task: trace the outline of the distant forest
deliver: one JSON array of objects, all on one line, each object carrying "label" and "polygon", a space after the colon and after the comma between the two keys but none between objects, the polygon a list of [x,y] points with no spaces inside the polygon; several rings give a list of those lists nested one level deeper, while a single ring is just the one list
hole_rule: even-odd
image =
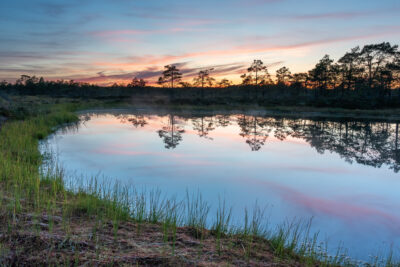
[{"label": "distant forest", "polygon": [[216,104],[245,103],[254,103],[262,105],[297,105],[356,108],[400,107],[400,52],[397,45],[392,45],[386,42],[353,48],[336,62],[326,55],[308,72],[292,74],[286,66],[277,70],[274,80],[269,72],[268,67],[257,58],[241,76],[242,82],[235,85],[227,79],[217,80],[211,76],[213,69],[202,69],[192,82],[185,81],[181,71],[175,65],[167,65],[158,80],[158,86],[148,86],[145,80],[135,77],[127,85],[115,84],[109,87],[103,87],[91,84],[72,81],[49,81],[33,76],[23,75],[14,84],[4,81],[0,83],[0,91],[26,95],[48,95],[58,97],[111,98],[132,97],[139,100],[157,103]]}]

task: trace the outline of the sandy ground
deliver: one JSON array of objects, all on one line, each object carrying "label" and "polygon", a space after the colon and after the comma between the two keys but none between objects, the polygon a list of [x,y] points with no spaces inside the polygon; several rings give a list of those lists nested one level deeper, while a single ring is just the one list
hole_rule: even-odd
[{"label": "sandy ground", "polygon": [[[27,266],[62,265],[87,266],[224,266],[303,266],[293,260],[283,260],[274,256],[267,241],[262,239],[257,239],[250,241],[243,240],[237,236],[223,237],[221,241],[221,249],[218,253],[216,236],[211,232],[204,229],[203,238],[198,237],[197,231],[192,228],[178,228],[175,241],[171,232],[166,240],[161,225],[153,224],[143,224],[139,230],[137,224],[130,222],[121,223],[116,231],[111,222],[98,223],[93,219],[73,218],[66,222],[60,217],[43,215],[23,214],[16,217],[13,224],[2,223],[0,234],[0,265]],[[3,213],[2,221],[6,220]]]}]

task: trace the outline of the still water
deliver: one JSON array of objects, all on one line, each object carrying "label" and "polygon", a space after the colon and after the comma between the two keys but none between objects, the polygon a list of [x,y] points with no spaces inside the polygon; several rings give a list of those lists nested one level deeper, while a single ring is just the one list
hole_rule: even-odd
[{"label": "still water", "polygon": [[112,110],[82,113],[80,125],[60,130],[48,140],[48,149],[55,151],[67,174],[82,174],[88,177],[96,175],[119,181],[125,184],[148,189],[157,188],[169,196],[185,197],[186,191],[200,191],[205,199],[215,207],[220,196],[233,207],[234,222],[241,223],[244,207],[251,208],[256,201],[261,206],[267,206],[267,216],[271,226],[294,218],[313,219],[313,231],[320,230],[320,240],[328,243],[333,252],[339,244],[344,244],[352,257],[367,260],[370,254],[375,254],[393,245],[395,251],[399,250],[400,230],[400,150],[398,142],[398,123],[357,121],[341,119],[269,117],[256,112],[217,113],[205,112],[154,112],[146,110]]}]

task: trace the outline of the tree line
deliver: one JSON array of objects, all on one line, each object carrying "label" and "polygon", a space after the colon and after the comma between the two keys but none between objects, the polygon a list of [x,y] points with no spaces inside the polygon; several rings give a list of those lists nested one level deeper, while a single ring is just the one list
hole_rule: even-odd
[{"label": "tree line", "polygon": [[[110,87],[104,87],[91,84],[72,81],[49,81],[33,76],[23,75],[13,85],[4,81],[0,83],[0,90],[15,90],[20,93],[33,94],[44,94],[85,96],[130,96],[134,94],[160,94],[174,101],[183,102],[197,101],[208,103],[223,103],[227,99],[242,102],[248,102],[296,104],[302,103],[326,106],[340,106],[344,100],[353,104],[359,100],[364,101],[363,105],[370,104],[374,106],[400,106],[400,52],[397,45],[392,45],[388,42],[366,45],[362,48],[358,46],[347,52],[336,62],[327,54],[308,72],[293,73],[285,66],[276,70],[274,80],[267,66],[261,59],[255,59],[245,72],[241,76],[241,84],[235,84],[224,78],[218,81],[212,76],[214,69],[201,69],[191,82],[185,80],[181,70],[176,65],[166,65],[157,82],[159,87],[148,86],[148,82],[135,76],[129,84],[114,84]],[[113,90],[104,91],[107,88],[112,88]]]}]

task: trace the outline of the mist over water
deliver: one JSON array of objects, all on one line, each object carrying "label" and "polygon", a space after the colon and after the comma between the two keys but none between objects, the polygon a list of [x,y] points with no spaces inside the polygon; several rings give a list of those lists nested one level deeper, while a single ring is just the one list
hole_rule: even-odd
[{"label": "mist over water", "polygon": [[398,145],[398,124],[386,122],[356,121],[334,118],[306,119],[262,116],[256,113],[166,112],[156,112],[144,110],[115,110],[80,114],[82,119],[78,126],[61,129],[47,141],[47,148],[57,153],[58,159],[68,174],[81,174],[85,177],[99,176],[108,181],[119,181],[124,184],[148,189],[157,188],[167,195],[183,199],[187,191],[200,191],[205,199],[216,208],[220,197],[233,207],[234,223],[241,224],[244,207],[252,208],[255,202],[266,209],[271,228],[289,218],[313,219],[312,229],[320,232],[320,240],[328,243],[333,252],[341,241],[352,256],[361,259],[368,259],[369,254],[374,254],[393,244],[396,253],[400,239],[400,174],[400,149]]}]

